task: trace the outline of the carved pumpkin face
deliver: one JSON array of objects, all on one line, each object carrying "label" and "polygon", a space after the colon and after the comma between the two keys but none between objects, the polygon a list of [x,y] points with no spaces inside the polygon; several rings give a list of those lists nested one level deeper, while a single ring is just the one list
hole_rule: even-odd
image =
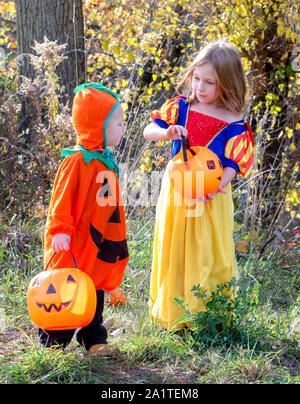
[{"label": "carved pumpkin face", "polygon": [[216,191],[219,186],[220,186],[223,173],[223,167],[217,155],[208,148],[197,146],[187,150],[188,164],[185,163],[182,151],[172,158],[170,168],[170,181],[175,190],[185,198],[190,199],[200,199],[205,196]]},{"label": "carved pumpkin face", "polygon": [[90,323],[94,316],[96,308],[96,292],[94,284],[90,277],[86,273],[74,268],[59,269],[43,271],[32,279],[28,287],[27,294],[27,302],[29,314],[33,322],[39,327],[46,330],[73,329],[85,326]]}]

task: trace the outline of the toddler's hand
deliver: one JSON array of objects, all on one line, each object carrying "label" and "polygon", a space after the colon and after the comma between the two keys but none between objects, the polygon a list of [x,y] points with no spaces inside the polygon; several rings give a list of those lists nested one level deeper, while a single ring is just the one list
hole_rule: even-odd
[{"label": "toddler's hand", "polygon": [[172,125],[167,129],[166,134],[167,139],[176,140],[181,139],[181,135],[185,136],[186,138],[188,133],[186,128],[180,125]]},{"label": "toddler's hand", "polygon": [[62,233],[57,233],[59,234],[55,234],[52,240],[52,244],[51,246],[53,250],[57,253],[59,253],[63,251],[67,251],[69,250],[70,240],[70,235]]}]

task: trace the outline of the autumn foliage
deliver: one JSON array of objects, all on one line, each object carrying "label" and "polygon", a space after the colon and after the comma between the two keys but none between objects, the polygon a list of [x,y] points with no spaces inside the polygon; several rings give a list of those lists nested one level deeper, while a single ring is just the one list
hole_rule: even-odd
[{"label": "autumn foliage", "polygon": [[[165,99],[173,96],[181,73],[192,56],[205,42],[223,37],[229,39],[240,50],[248,81],[249,91],[245,116],[251,125],[255,136],[256,149],[254,170],[250,179],[245,183],[237,182],[235,188],[236,219],[246,227],[255,228],[260,232],[268,226],[271,231],[284,223],[297,219],[296,208],[299,202],[299,125],[298,121],[299,89],[299,22],[296,18],[297,5],[295,0],[205,0],[159,0],[146,2],[135,0],[85,0],[82,5],[85,19],[86,63],[86,80],[100,82],[121,94],[123,107],[127,117],[126,140],[118,152],[119,162],[126,164],[130,173],[138,171],[145,175],[161,171],[170,155],[169,143],[161,142],[154,145],[146,143],[142,136],[142,128],[147,124],[151,110],[162,104]],[[11,213],[22,215],[44,214],[48,201],[49,190],[59,161],[59,150],[73,142],[72,125],[68,117],[68,105],[62,104],[61,91],[55,72],[36,64],[36,82],[18,78],[17,68],[16,15],[13,1],[0,2],[0,15],[3,21],[0,33],[0,46],[6,58],[0,69],[0,158],[1,206],[5,215]],[[32,118],[29,131],[24,132],[19,117],[24,93],[32,97]],[[52,48],[52,59],[64,57],[64,50],[46,41],[43,49],[38,43],[33,51],[38,61],[42,61],[43,53]],[[140,180],[136,175],[129,186],[136,187]],[[135,215],[145,211],[139,208],[135,210]],[[134,210],[129,207],[128,211],[131,215]]]}]

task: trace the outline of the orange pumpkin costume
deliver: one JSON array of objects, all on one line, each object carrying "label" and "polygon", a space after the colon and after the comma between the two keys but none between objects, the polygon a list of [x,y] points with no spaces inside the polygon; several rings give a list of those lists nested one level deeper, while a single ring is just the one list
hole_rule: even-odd
[{"label": "orange pumpkin costume", "polygon": [[[77,136],[77,146],[71,150],[64,149],[61,155],[66,156],[59,169],[55,179],[47,219],[45,233],[45,248],[44,261],[46,266],[53,254],[51,246],[53,236],[58,233],[64,233],[71,236],[70,249],[74,255],[79,269],[87,273],[93,280],[97,290],[112,291],[122,283],[123,274],[129,259],[126,238],[125,214],[117,176],[118,168],[106,146],[106,126],[111,115],[119,103],[118,98],[113,92],[98,84],[84,84],[75,90],[76,94],[74,98],[72,114]],[[54,256],[48,269],[73,267],[72,255],[68,252],[63,252]]]}]

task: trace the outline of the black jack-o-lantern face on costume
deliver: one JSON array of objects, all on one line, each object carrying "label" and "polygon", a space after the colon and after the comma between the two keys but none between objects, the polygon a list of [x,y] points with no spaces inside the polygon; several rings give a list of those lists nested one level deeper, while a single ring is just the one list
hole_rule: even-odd
[{"label": "black jack-o-lantern face on costume", "polygon": [[121,220],[121,216],[119,203],[122,203],[122,200],[117,198],[116,191],[116,178],[114,174],[109,172],[100,172],[97,177],[96,182],[101,184],[97,195],[97,203],[101,206],[109,205],[114,208],[111,215],[108,220],[106,228],[105,239],[103,236],[91,222],[90,231],[92,239],[98,248],[97,258],[105,263],[115,264],[115,263],[128,257],[128,253],[125,228],[124,224]]},{"label": "black jack-o-lantern face on costume", "polygon": [[92,281],[86,274],[79,270],[74,268],[62,268],[64,269],[51,270],[45,271],[35,276],[30,283],[27,292],[27,303],[30,316],[34,323],[41,328],[50,330],[53,329],[73,329],[85,326],[91,321],[95,313],[96,305],[96,293],[94,285]]}]

